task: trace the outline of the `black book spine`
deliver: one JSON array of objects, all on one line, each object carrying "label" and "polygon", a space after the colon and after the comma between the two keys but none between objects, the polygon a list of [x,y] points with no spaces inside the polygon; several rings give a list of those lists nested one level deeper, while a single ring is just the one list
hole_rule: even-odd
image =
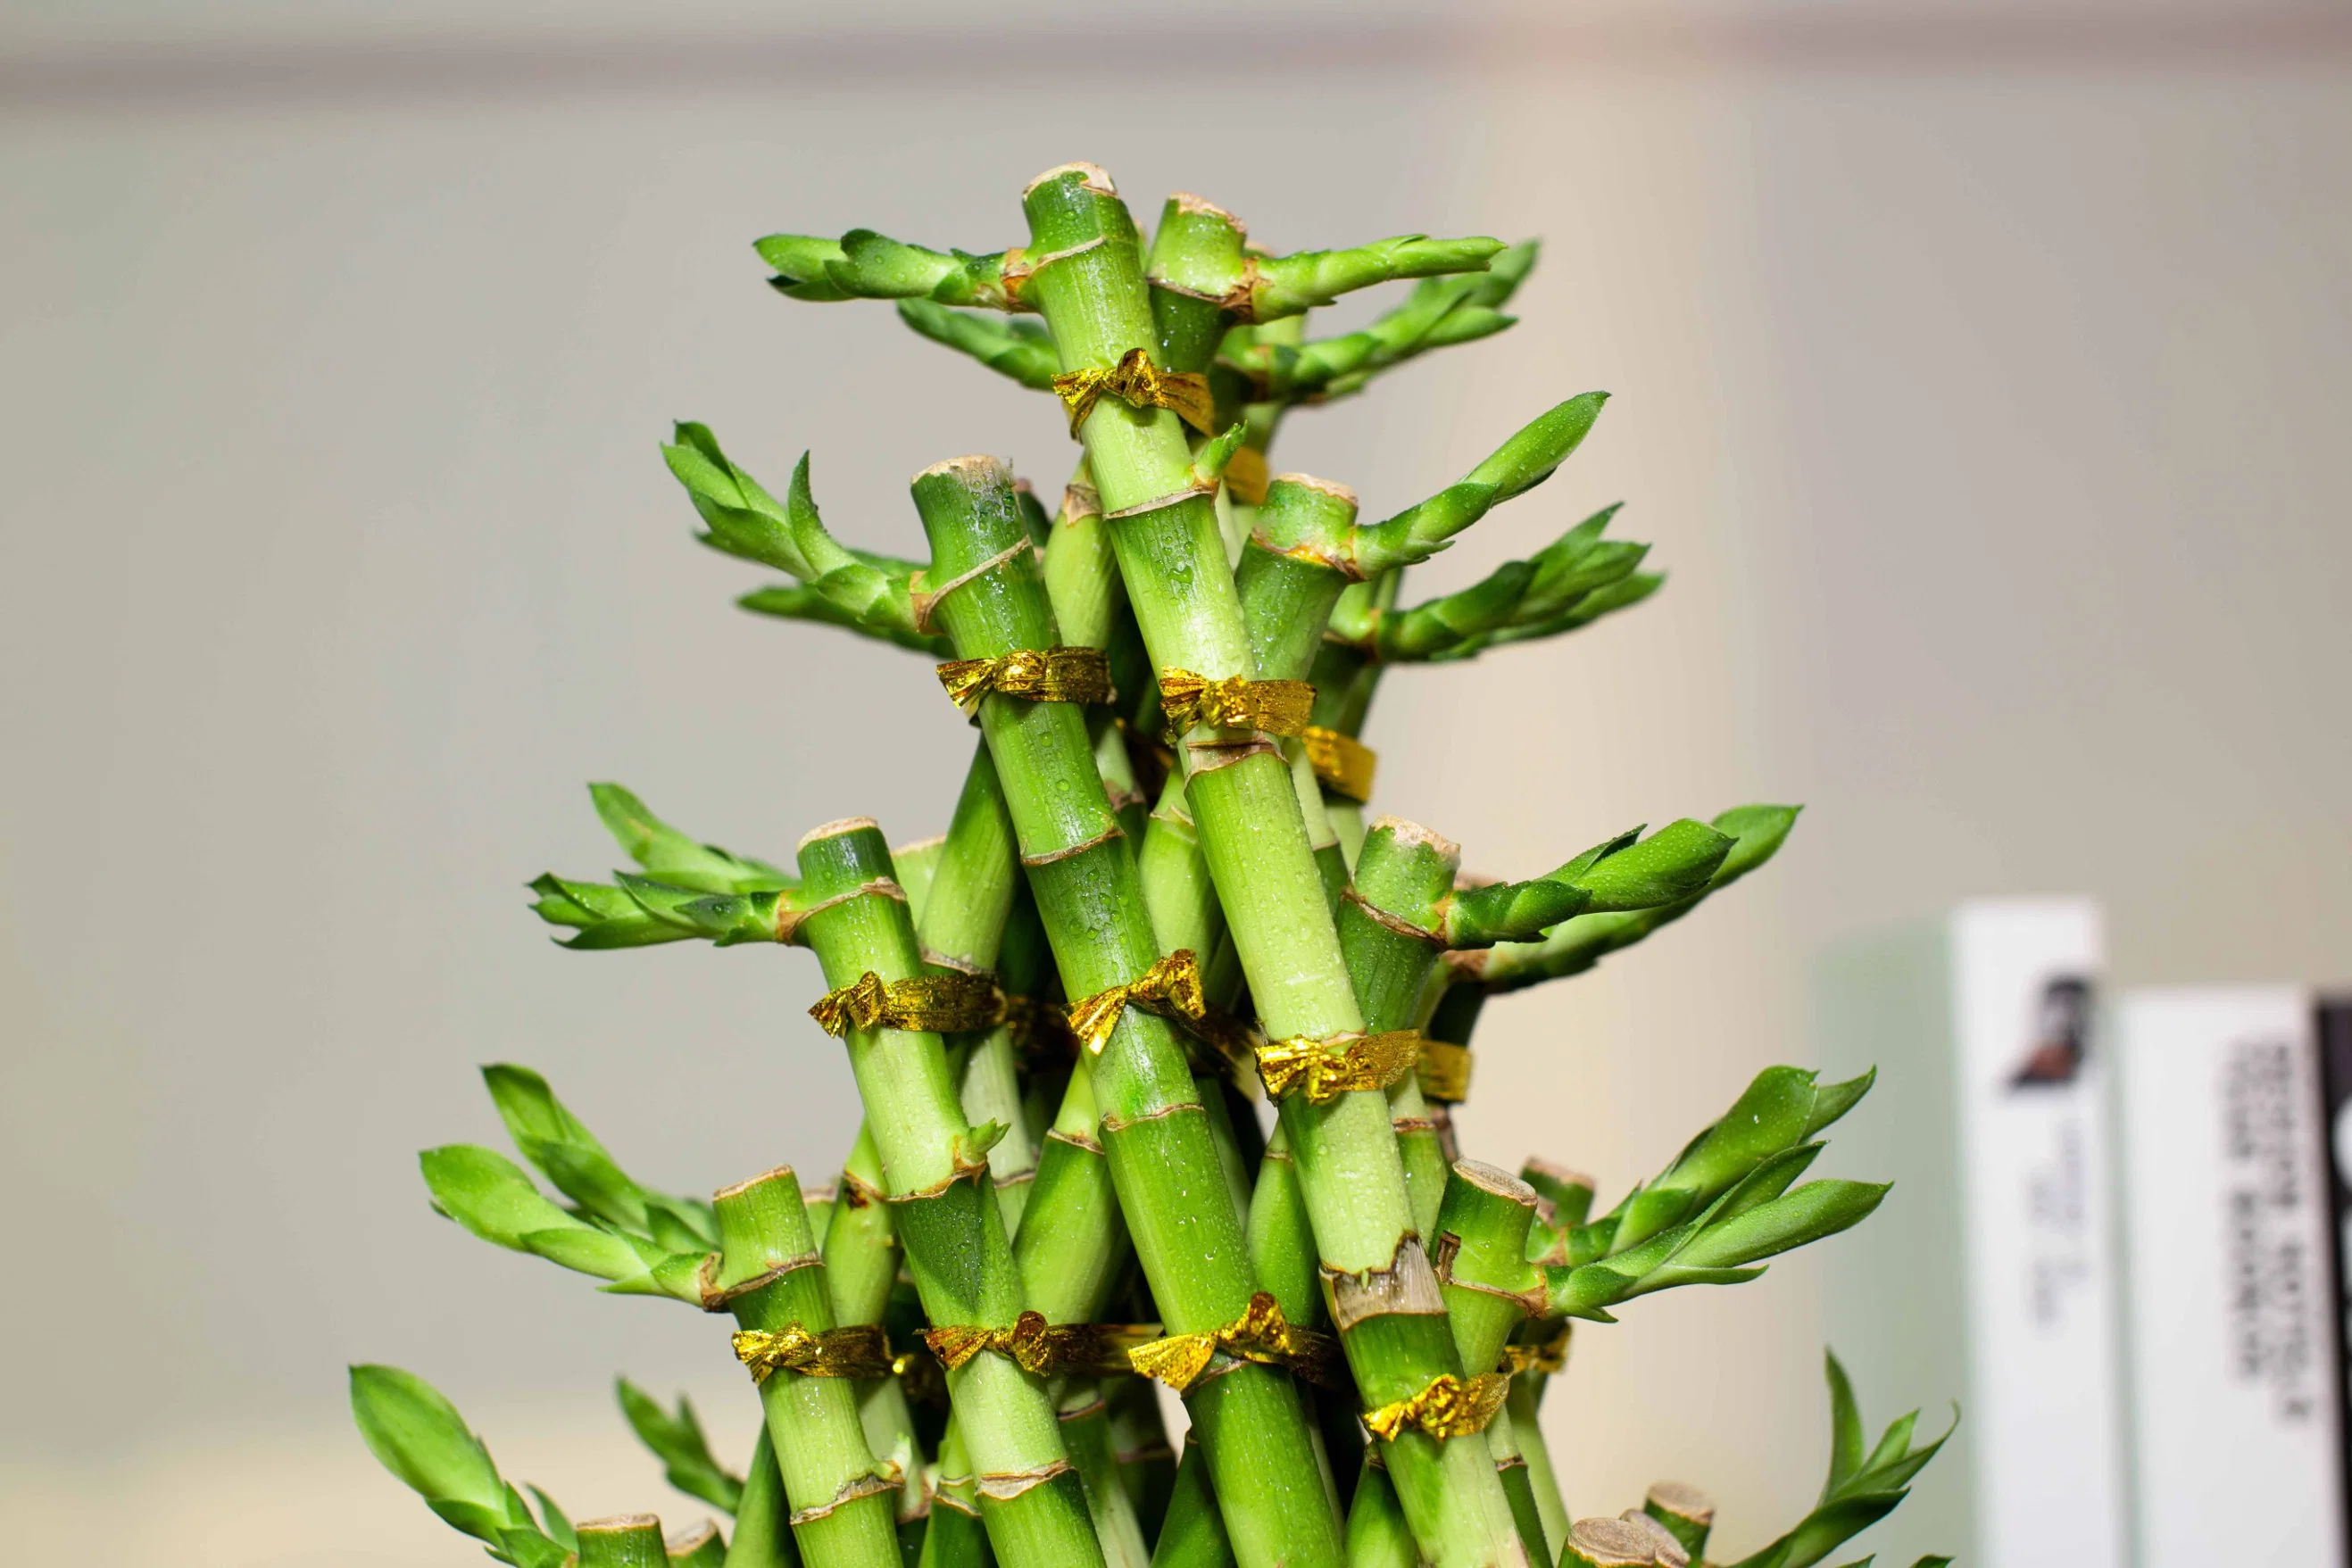
[{"label": "black book spine", "polygon": [[2345,1561],[2352,1563],[2352,994],[2321,998],[2316,1009],[2323,1144],[2327,1152],[2329,1211],[2327,1237],[2331,1275],[2336,1284],[2336,1333],[2327,1337],[2335,1397],[2339,1469],[2346,1522]]}]

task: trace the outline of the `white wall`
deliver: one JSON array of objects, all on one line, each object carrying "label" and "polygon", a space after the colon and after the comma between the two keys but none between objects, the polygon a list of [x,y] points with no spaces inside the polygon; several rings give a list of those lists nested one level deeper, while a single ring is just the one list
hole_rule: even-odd
[{"label": "white wall", "polygon": [[[1504,1163],[1537,1149],[1622,1183],[1654,1166],[1765,1061],[1807,1059],[1807,965],[1827,936],[1963,894],[2082,887],[2109,899],[2121,978],[2341,975],[2352,939],[2346,534],[2352,47],[2330,20],[2048,26],[1841,20],[1673,27],[1276,16],[1264,54],[1161,32],[1053,39],[1061,12],[1010,13],[1047,63],[912,28],[912,68],[838,27],[803,60],[791,26],[700,12],[658,37],[600,12],[601,39],[523,9],[470,54],[444,16],[224,11],[218,30],[117,5],[26,12],[1,37],[0,722],[13,765],[0,774],[0,1149],[18,1263],[1,1307],[0,1512],[11,1538],[108,1563],[460,1562],[467,1551],[372,1467],[344,1425],[341,1364],[387,1358],[433,1376],[480,1422],[505,1462],[588,1513],[652,1504],[688,1519],[608,1412],[609,1373],[699,1390],[715,1428],[742,1433],[750,1407],[705,1322],[479,1247],[425,1211],[412,1151],[497,1134],[469,1069],[502,1057],[537,1063],[649,1180],[705,1188],[777,1161],[831,1167],[855,1115],[839,1059],[794,1019],[816,977],[789,952],[562,954],[521,907],[526,876],[611,862],[578,781],[619,777],[697,832],[773,856],[817,820],[867,810],[902,838],[941,826],[966,744],[915,663],[729,610],[761,574],[700,550],[653,448],[673,415],[709,418],[755,471],[780,476],[804,445],[837,529],[911,551],[904,476],[954,452],[1004,451],[1049,486],[1072,455],[1054,411],[908,338],[877,308],[801,308],[770,298],[745,242],[767,229],[856,225],[975,248],[1007,241],[1022,181],[1072,155],[1106,162],[1145,214],[1174,185],[1205,191],[1283,249],[1419,228],[1548,236],[1515,332],[1293,424],[1281,463],[1347,480],[1388,510],[1448,480],[1536,408],[1593,385],[1618,394],[1583,455],[1424,575],[1450,587],[1612,498],[1673,580],[1653,605],[1561,646],[1391,682],[1375,720],[1387,806],[1460,837],[1475,866],[1523,873],[1621,826],[1767,798],[1810,803],[1783,862],[1654,946],[1495,1010],[1467,1141]],[[1729,1548],[1759,1542],[1811,1498],[1822,1446],[1815,1277],[1801,1259],[1740,1291],[1661,1298],[1581,1338],[1552,1421],[1579,1512],[1615,1511],[1669,1472],[1717,1491]],[[1953,1390],[1865,1389],[1889,1413]]]}]

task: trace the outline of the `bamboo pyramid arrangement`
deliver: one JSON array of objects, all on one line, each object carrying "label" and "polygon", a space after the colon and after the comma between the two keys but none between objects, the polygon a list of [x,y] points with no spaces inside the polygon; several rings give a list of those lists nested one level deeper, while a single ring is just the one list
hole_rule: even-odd
[{"label": "bamboo pyramid arrangement", "polygon": [[[587,951],[692,940],[805,947],[830,988],[789,1050],[845,1049],[866,1117],[838,1182],[807,1186],[782,1167],[697,1200],[639,1185],[530,1070],[493,1065],[487,1085],[530,1172],[487,1148],[443,1146],[421,1156],[435,1207],[485,1240],[719,1316],[763,1406],[762,1434],[739,1476],[711,1454],[693,1411],[619,1385],[625,1414],[679,1490],[734,1519],[666,1540],[651,1515],[572,1523],[545,1493],[527,1502],[445,1398],[396,1368],[353,1369],[354,1415],[375,1454],[448,1522],[520,1568],[1211,1568],[1685,1564],[1705,1557],[1714,1508],[1696,1488],[1663,1482],[1621,1517],[1571,1521],[1537,1416],[1573,1324],[1656,1290],[1750,1280],[1768,1258],[1855,1225],[1885,1188],[1801,1176],[1869,1085],[1772,1067],[1660,1171],[1595,1218],[1591,1180],[1539,1159],[1512,1174],[1458,1155],[1451,1111],[1472,1089],[1472,1030],[1488,996],[1573,975],[1679,918],[1777,852],[1797,811],[1762,804],[1609,838],[1530,881],[1465,878],[1454,843],[1410,821],[1364,819],[1377,765],[1360,736],[1383,674],[1562,635],[1643,601],[1660,585],[1602,510],[1465,591],[1407,603],[1404,570],[1555,471],[1595,423],[1600,393],[1547,410],[1454,485],[1375,523],[1341,484],[1268,469],[1267,448],[1288,412],[1351,393],[1425,352],[1496,334],[1536,246],[1411,235],[1346,250],[1265,256],[1225,211],[1180,193],[1147,243],[1103,170],[1052,169],[1024,192],[1025,243],[988,255],[933,251],[866,232],[761,240],[777,290],[796,300],[889,299],[914,330],[1059,403],[1082,455],[1055,517],[994,457],[940,462],[911,484],[931,559],[903,560],[836,541],[819,518],[805,455],[779,498],[734,463],[706,427],[681,423],[665,455],[717,549],[786,573],[745,607],[863,633],[936,663],[941,742],[979,730],[947,832],[895,849],[867,819],[813,828],[790,868],[698,843],[611,784],[592,794],[635,870],[605,883],[541,877],[536,912]],[[1833,1360],[1833,1458],[1819,1504],[1741,1568],[1805,1568],[1892,1508],[1933,1452],[1905,1416],[1872,1448]],[[1362,329],[1315,340],[1305,319],[1343,293],[1417,279],[1403,301]],[[1172,1453],[1153,1384],[1181,1394],[1191,1428]]]}]

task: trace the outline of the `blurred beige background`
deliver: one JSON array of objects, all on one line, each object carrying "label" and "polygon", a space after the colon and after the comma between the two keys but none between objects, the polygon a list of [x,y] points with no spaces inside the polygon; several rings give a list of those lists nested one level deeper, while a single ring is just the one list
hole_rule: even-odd
[{"label": "blurred beige background", "polygon": [[[762,288],[751,236],[866,224],[931,244],[1007,244],[1028,176],[1074,156],[1106,162],[1143,214],[1174,186],[1208,193],[1282,250],[1417,229],[1547,238],[1517,329],[1292,423],[1280,456],[1392,509],[1444,483],[1538,407],[1595,385],[1617,398],[1572,465],[1423,575],[1453,587],[1612,498],[1673,580],[1650,607],[1565,643],[1391,682],[1375,718],[1386,807],[1462,838],[1473,865],[1524,873],[1625,824],[1777,798],[1811,808],[1772,873],[1601,973],[1497,1007],[1466,1143],[1505,1164],[1538,1150],[1622,1184],[1653,1167],[1764,1062],[1809,1060],[1808,967],[1837,933],[1970,894],[2085,889],[2108,900],[2118,978],[2346,977],[2352,946],[2351,543],[2352,11],[2231,6],[1510,8],[1223,5],[1147,16],[1034,0],[963,10],[483,5],[11,6],[0,29],[0,1155],[13,1260],[0,1307],[0,1531],[24,1561],[346,1566],[474,1560],[365,1457],[343,1414],[342,1364],[390,1359],[447,1389],[503,1460],[584,1514],[647,1506],[690,1520],[610,1407],[612,1373],[693,1392],[730,1448],[754,1408],[705,1322],[478,1245],[426,1211],[412,1151],[497,1134],[472,1065],[534,1062],[647,1180],[703,1189],[783,1160],[832,1168],[856,1119],[839,1057],[798,1019],[817,977],[789,951],[565,955],[522,908],[527,876],[611,864],[580,781],[620,778],[692,831],[773,857],[822,819],[868,810],[901,839],[942,827],[966,741],[915,662],[729,608],[761,574],[699,549],[654,448],[676,415],[710,420],[746,464],[778,481],[804,445],[838,531],[912,551],[905,476],[961,451],[1004,452],[1050,487],[1072,455],[1055,411],[910,338],[879,308],[790,306]],[[1616,1511],[1668,1472],[1718,1493],[1727,1550],[1752,1548],[1811,1500],[1824,1448],[1817,1276],[1803,1258],[1735,1292],[1682,1292],[1586,1335],[1549,1414],[1577,1512]],[[1868,1388],[1874,1413],[1957,1391]]]}]

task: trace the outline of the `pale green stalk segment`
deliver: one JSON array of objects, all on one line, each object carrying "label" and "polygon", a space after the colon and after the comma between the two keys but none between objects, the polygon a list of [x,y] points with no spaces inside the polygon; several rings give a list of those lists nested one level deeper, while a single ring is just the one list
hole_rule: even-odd
[{"label": "pale green stalk segment", "polygon": [[[845,1040],[887,1181],[894,1218],[927,1313],[935,1325],[1009,1326],[1025,1304],[994,1193],[985,1183],[987,1138],[969,1128],[938,1035],[916,1031],[851,1029]],[[1101,1563],[1101,1552],[1044,1385],[1003,1356],[983,1353],[948,1375],[958,1423],[979,1477],[982,1511],[998,1560],[1007,1568]],[[921,973],[919,951],[906,907],[887,894],[892,867],[880,833],[869,821],[832,823],[804,838],[798,853],[804,887],[814,901],[835,900],[802,926],[802,937],[820,956],[829,987],[847,986],[870,971],[887,983]]]},{"label": "pale green stalk segment", "polygon": [[[1151,1560],[1152,1568],[1232,1568],[1236,1562],[1202,1447],[1188,1437],[1177,1470],[1163,1525],[1158,1535]],[[1355,1568],[1355,1559],[1349,1557],[1349,1568]]]},{"label": "pale green stalk segment", "polygon": [[1395,1490],[1385,1469],[1373,1462],[1378,1451],[1377,1448],[1366,1449],[1366,1462],[1358,1481],[1349,1516],[1347,1535],[1349,1568],[1421,1568],[1423,1561]]},{"label": "pale green stalk segment", "polygon": [[[1362,1027],[1292,782],[1276,749],[1206,732],[1185,740],[1188,794],[1211,873],[1265,1030],[1271,1035],[1328,1038]],[[1405,1301],[1427,1300],[1431,1314],[1334,1312],[1360,1386],[1368,1403],[1408,1397],[1443,1370],[1458,1374],[1427,1260],[1413,1237],[1402,1167],[1382,1095],[1356,1092],[1317,1108],[1295,1094],[1281,1107],[1326,1272],[1348,1301],[1390,1294],[1367,1277],[1389,1280]],[[1238,596],[1225,565],[1213,507],[1190,489],[1191,455],[1173,414],[1103,400],[1081,431],[1131,601],[1154,664],[1213,678],[1255,674]],[[1025,290],[1053,331],[1066,369],[1106,368],[1156,340],[1131,221],[1101,170],[1076,164],[1041,177],[1025,194],[1033,257],[1045,258]],[[1473,1464],[1449,1461],[1438,1445],[1413,1435],[1391,1445],[1391,1463],[1411,1478],[1399,1490],[1423,1551],[1439,1568],[1518,1560],[1507,1503],[1481,1444]],[[1234,1505],[1222,1465],[1218,1489]]]},{"label": "pale green stalk segment", "polygon": [[[1459,847],[1423,828],[1394,819],[1383,819],[1369,833],[1358,856],[1353,897],[1339,910],[1339,929],[1353,983],[1363,1004],[1368,1030],[1382,1030],[1412,1028],[1426,987],[1443,952],[1444,907],[1453,892],[1460,858]],[[1409,1075],[1389,1090],[1388,1103],[1404,1165],[1415,1229],[1431,1236],[1447,1178],[1445,1151],[1415,1076]]]},{"label": "pale green stalk segment", "polygon": [[1170,1442],[1153,1383],[1145,1378],[1118,1378],[1105,1384],[1112,1442],[1121,1480],[1131,1497],[1147,1539],[1156,1541],[1161,1532],[1174,1483],[1177,1460]]},{"label": "pale green stalk segment", "polygon": [[1570,1523],[1560,1483],[1540,1424],[1537,1386],[1530,1373],[1516,1377],[1506,1404],[1526,1467],[1528,1486],[1544,1537],[1546,1558],[1556,1561]]},{"label": "pale green stalk segment", "polygon": [[577,1530],[579,1568],[668,1568],[659,1521],[653,1515],[630,1515],[581,1521]]},{"label": "pale green stalk segment", "polygon": [[788,1524],[790,1506],[782,1492],[771,1438],[763,1421],[753,1447],[722,1568],[800,1568],[801,1560]]},{"label": "pale green stalk segment", "polygon": [[[847,1380],[778,1372],[759,1385],[769,1437],[792,1512],[791,1523],[801,1554],[812,1568],[898,1568],[894,1499],[898,1488],[885,1479],[870,1450],[858,1413],[856,1385]],[[820,1334],[835,1327],[831,1301],[796,1179],[789,1169],[779,1169],[714,1196],[720,1246],[714,1285],[742,1328],[773,1333],[793,1327]]]},{"label": "pale green stalk segment", "polygon": [[1133,1499],[1121,1482],[1101,1385],[1095,1379],[1070,1379],[1058,1402],[1064,1440],[1079,1472],[1088,1508],[1104,1548],[1107,1563],[1114,1568],[1148,1568],[1150,1552]]},{"label": "pale green stalk segment", "polygon": [[[1534,1190],[1502,1169],[1462,1160],[1450,1170],[1436,1223],[1446,1261],[1444,1273],[1448,1318],[1465,1367],[1495,1371],[1510,1335],[1531,1316],[1541,1300],[1538,1280],[1523,1255],[1538,1200]],[[1551,1554],[1514,1422],[1507,1407],[1497,1413],[1485,1435],[1488,1448],[1502,1475],[1522,1540],[1532,1558],[1548,1561]]]},{"label": "pale green stalk segment", "polygon": [[[1123,1213],[1163,1319],[1173,1333],[1207,1331],[1239,1318],[1254,1288],[1238,1212],[1221,1200],[1229,1189],[1184,1052],[1162,1020],[1132,1007],[1124,1010],[1103,1052],[1084,1067],[1084,1085],[1103,1113],[1099,1134]],[[1003,779],[1036,900],[1068,994],[1079,998],[1139,977],[1159,958],[1135,871],[1091,758],[1083,717],[1069,706],[989,695],[981,706],[982,725]],[[1198,1385],[1189,1403],[1224,1493],[1239,1511],[1237,1548],[1244,1563],[1338,1562],[1339,1543],[1329,1526],[1307,1427],[1290,1382],[1272,1369],[1245,1364]],[[967,457],[919,475],[914,494],[943,582],[1002,557],[934,610],[964,658],[1053,645],[1056,630],[1033,557],[1011,548],[1018,537],[1008,474],[994,460]]]}]

